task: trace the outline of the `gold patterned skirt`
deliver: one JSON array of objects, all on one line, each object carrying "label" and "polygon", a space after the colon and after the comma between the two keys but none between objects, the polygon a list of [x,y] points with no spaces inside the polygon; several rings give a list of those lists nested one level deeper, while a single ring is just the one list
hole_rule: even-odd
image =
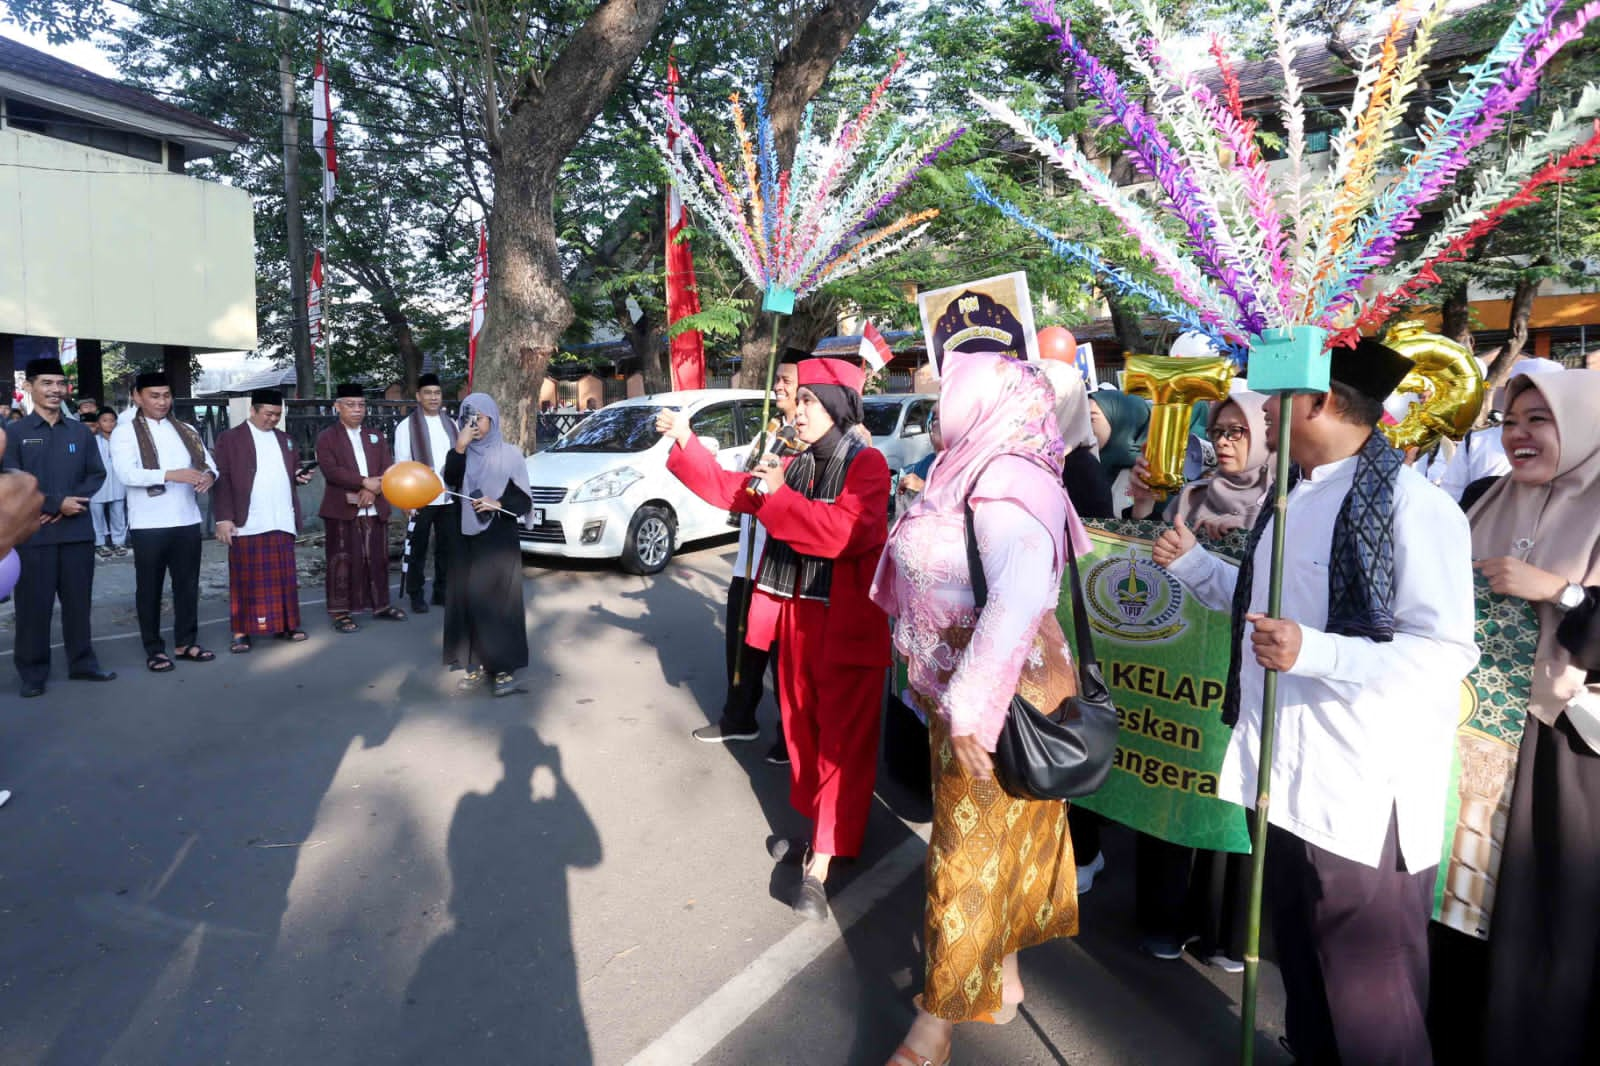
[{"label": "gold patterned skirt", "polygon": [[969,1021],[1002,1008],[1002,959],[1020,949],[1078,933],[1076,868],[1069,835],[1065,802],[1022,800],[1009,795],[995,782],[972,779],[952,753],[948,723],[937,713],[928,714],[934,790],[934,811],[927,863],[926,972],[922,1009],[951,1022]]}]

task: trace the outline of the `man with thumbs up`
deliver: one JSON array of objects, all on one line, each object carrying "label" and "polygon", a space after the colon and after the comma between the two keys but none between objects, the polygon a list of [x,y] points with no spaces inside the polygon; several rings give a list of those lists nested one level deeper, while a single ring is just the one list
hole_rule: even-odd
[{"label": "man with thumbs up", "polygon": [[1278,736],[1271,773],[1266,893],[1287,995],[1287,1038],[1299,1062],[1407,1066],[1433,1062],[1425,1024],[1429,975],[1426,937],[1442,835],[1460,684],[1476,662],[1469,527],[1451,499],[1409,468],[1375,428],[1385,400],[1410,367],[1410,361],[1374,341],[1333,351],[1331,391],[1269,400],[1265,410],[1270,434],[1281,416],[1292,419],[1292,471],[1286,518],[1281,618],[1268,618],[1273,509],[1262,511],[1238,572],[1199,546],[1182,519],[1154,545],[1153,558],[1212,608],[1232,607],[1235,645],[1223,718],[1235,729],[1219,780],[1219,795],[1248,807],[1256,803],[1264,671],[1279,671]]}]

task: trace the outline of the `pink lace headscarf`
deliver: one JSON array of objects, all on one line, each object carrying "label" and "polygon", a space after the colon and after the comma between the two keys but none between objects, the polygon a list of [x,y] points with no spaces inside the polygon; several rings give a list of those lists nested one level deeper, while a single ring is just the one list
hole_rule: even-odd
[{"label": "pink lace headscarf", "polygon": [[[1055,415],[1056,396],[1040,368],[999,355],[971,353],[950,357],[944,369],[939,407],[940,424],[945,447],[928,473],[926,488],[907,511],[907,519],[926,513],[961,514],[981,475],[983,488],[977,499],[1007,499],[1016,503],[1046,526],[1052,537],[1059,566],[1065,566],[1065,537],[1070,532],[1079,555],[1091,550],[1088,538],[1062,487],[1062,465],[1066,450]],[[995,463],[1002,456],[1022,461]],[[1041,477],[1027,469],[1031,466],[1047,476]]]}]

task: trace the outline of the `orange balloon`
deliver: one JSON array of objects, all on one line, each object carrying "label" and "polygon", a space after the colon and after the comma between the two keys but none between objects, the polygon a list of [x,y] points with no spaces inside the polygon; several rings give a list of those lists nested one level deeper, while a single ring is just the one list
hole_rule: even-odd
[{"label": "orange balloon", "polygon": [[444,491],[444,485],[436,472],[427,464],[416,461],[403,461],[393,465],[382,476],[382,488],[384,497],[394,506],[406,510],[412,510],[427,506]]},{"label": "orange balloon", "polygon": [[1076,362],[1077,343],[1072,333],[1063,326],[1051,326],[1038,331],[1037,338],[1042,359],[1053,359],[1070,363]]}]

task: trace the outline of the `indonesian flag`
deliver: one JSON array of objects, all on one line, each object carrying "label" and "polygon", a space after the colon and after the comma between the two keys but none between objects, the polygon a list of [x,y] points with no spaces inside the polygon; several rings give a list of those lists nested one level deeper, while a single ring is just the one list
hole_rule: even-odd
[{"label": "indonesian flag", "polygon": [[321,54],[321,41],[319,36],[318,57],[314,69],[312,130],[314,145],[323,162],[323,200],[331,203],[334,198],[337,172],[337,161],[328,82]]},{"label": "indonesian flag", "polygon": [[893,357],[889,344],[869,320],[864,325],[860,347],[860,355],[868,367],[875,371],[881,371]]},{"label": "indonesian flag", "polygon": [[60,338],[59,343],[59,359],[64,364],[75,361],[77,356],[77,349],[76,338]]},{"label": "indonesian flag", "polygon": [[469,327],[469,353],[468,386],[471,387],[475,365],[476,352],[485,321],[487,298],[487,286],[489,267],[487,248],[486,230],[480,223],[480,229],[477,258],[474,272]]},{"label": "indonesian flag", "polygon": [[[686,212],[676,187],[669,184],[667,196],[666,281],[668,326],[701,310],[691,249],[687,239],[679,239],[687,223]],[[690,329],[676,336],[670,342],[671,386],[675,390],[705,389],[705,356],[702,333]],[[669,100],[674,99],[679,78],[675,62],[669,55],[667,83]],[[676,140],[676,133],[669,128],[667,137],[670,152]]]},{"label": "indonesian flag", "polygon": [[311,270],[308,297],[308,316],[310,331],[310,340],[313,351],[323,346],[323,289],[324,277],[322,261],[322,254],[319,249],[315,255]]}]

